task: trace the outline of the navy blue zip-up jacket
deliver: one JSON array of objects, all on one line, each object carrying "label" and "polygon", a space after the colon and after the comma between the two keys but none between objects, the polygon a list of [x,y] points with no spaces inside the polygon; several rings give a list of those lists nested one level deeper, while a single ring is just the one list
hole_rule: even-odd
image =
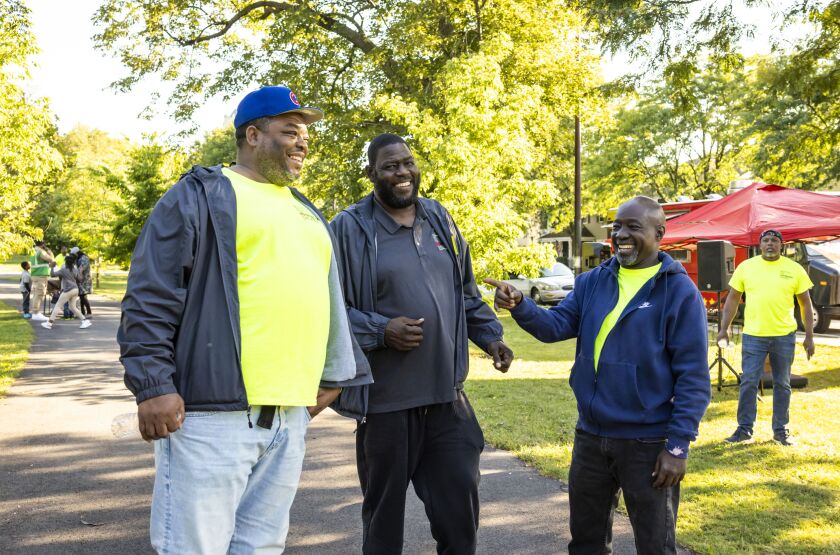
[{"label": "navy blue zip-up jacket", "polygon": [[[242,376],[236,245],[236,197],[230,180],[222,174],[220,165],[210,168],[196,166],[184,175],[158,202],[145,223],[134,250],[117,338],[121,349],[121,361],[125,369],[124,382],[139,403],[150,398],[176,392],[184,399],[186,411],[245,411],[249,405]],[[331,322],[325,363],[321,384],[325,387],[344,387],[372,382],[369,364],[350,330],[340,289],[340,271],[335,256],[330,271]],[[294,188],[290,188],[295,198],[320,218],[332,239],[334,254],[337,246],[327,222],[316,208]]]},{"label": "navy blue zip-up jacket", "polygon": [[548,310],[542,309],[526,298],[511,313],[517,324],[542,342],[553,342],[577,337],[576,359],[570,375],[570,384],[576,396],[579,415],[577,427],[589,433],[605,437],[627,439],[667,438],[666,448],[673,456],[687,458],[689,443],[696,438],[700,421],[711,399],[711,386],[707,355],[707,319],[702,297],[682,266],[661,251],[658,256],[662,265],[657,273],[631,300],[608,335],[601,350],[597,372],[594,366],[594,344],[603,322],[618,300],[618,261],[614,258],[577,277],[574,289],[559,305]]},{"label": "navy blue zip-up jacket", "polygon": [[[336,215],[330,224],[337,239],[339,264],[342,271],[342,283],[351,327],[360,346],[365,352],[385,348],[384,331],[389,318],[377,313],[376,228],[374,216],[374,197],[373,193]],[[462,389],[468,373],[468,339],[484,350],[490,342],[502,340],[503,330],[493,311],[481,298],[476,285],[467,243],[461,235],[450,215],[439,202],[418,197],[417,201],[425,212],[437,236],[446,243],[456,272],[453,294],[457,296],[461,314],[457,322],[455,342],[455,388]],[[332,407],[340,413],[360,420],[366,415],[368,393],[367,386],[344,389]],[[358,412],[358,407],[364,407],[364,411]]]}]

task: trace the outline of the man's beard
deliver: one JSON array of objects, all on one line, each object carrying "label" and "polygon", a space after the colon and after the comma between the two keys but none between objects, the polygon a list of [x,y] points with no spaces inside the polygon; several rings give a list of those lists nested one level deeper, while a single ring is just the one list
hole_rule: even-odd
[{"label": "man's beard", "polygon": [[273,140],[269,148],[261,148],[257,153],[256,165],[258,172],[271,183],[275,185],[286,185],[298,179],[299,175],[292,173],[284,163],[285,159],[285,154],[282,149]]},{"label": "man's beard", "polygon": [[638,248],[634,247],[630,253],[624,254],[619,250],[617,245],[614,245],[615,256],[620,265],[625,267],[632,266],[638,262],[639,254]]},{"label": "man's beard", "polygon": [[377,194],[379,200],[390,208],[399,209],[405,208],[414,204],[417,199],[419,191],[419,178],[412,179],[412,191],[410,197],[399,197],[394,194],[393,187],[389,184],[379,181],[374,181],[374,188]]}]

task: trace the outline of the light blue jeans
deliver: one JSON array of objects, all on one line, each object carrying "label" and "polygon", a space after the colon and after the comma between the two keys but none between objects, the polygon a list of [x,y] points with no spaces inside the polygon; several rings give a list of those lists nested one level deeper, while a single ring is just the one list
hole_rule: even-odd
[{"label": "light blue jeans", "polygon": [[250,417],[255,427],[249,428],[246,412],[187,412],[183,427],[168,438],[155,441],[155,458],[156,472],[152,504],[150,532],[152,546],[159,554],[202,555],[279,554],[283,552],[289,525],[289,512],[298,486],[305,450],[305,434],[310,418],[305,407],[279,408],[270,431],[256,425],[260,407],[254,407]]},{"label": "light blue jeans", "polygon": [[795,344],[795,331],[787,335],[766,337],[742,334],[742,371],[737,416],[739,429],[752,433],[757,411],[757,396],[759,381],[763,373],[765,358],[769,355],[773,378],[773,405],[772,428],[775,435],[785,431],[789,420],[789,407],[791,395],[790,378],[790,369],[794,358]]}]

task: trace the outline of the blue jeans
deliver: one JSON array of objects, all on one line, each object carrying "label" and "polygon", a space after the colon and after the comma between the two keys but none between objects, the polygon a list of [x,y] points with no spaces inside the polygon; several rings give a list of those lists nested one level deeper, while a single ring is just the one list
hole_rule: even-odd
[{"label": "blue jeans", "polygon": [[569,476],[570,527],[572,539],[568,547],[569,555],[600,555],[612,553],[612,529],[614,512],[619,500],[619,489],[623,493],[633,532],[637,553],[653,555],[676,555],[675,525],[678,511],[680,492],[679,484],[669,488],[654,489],[652,475],[658,456],[665,448],[665,439],[614,439],[597,436],[576,430]]},{"label": "blue jeans", "polygon": [[310,416],[304,406],[279,409],[270,430],[255,426],[259,408],[250,415],[255,427],[249,428],[245,411],[223,412],[187,412],[183,427],[168,438],[155,441],[155,458],[156,472],[152,504],[150,533],[152,546],[159,554],[278,554],[283,552],[289,524],[289,512],[298,486],[305,450],[304,439]]},{"label": "blue jeans", "polygon": [[763,373],[765,358],[769,355],[773,378],[773,406],[772,427],[774,434],[784,433],[789,420],[789,407],[791,394],[790,381],[790,368],[793,361],[795,348],[795,331],[785,336],[770,336],[766,337],[743,334],[742,347],[742,370],[737,417],[739,429],[752,434],[757,411],[757,396],[759,381]]}]

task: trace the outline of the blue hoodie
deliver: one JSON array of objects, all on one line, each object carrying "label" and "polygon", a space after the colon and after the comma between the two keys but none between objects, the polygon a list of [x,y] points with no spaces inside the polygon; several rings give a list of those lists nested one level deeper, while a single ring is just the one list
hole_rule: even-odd
[{"label": "blue hoodie", "polygon": [[612,258],[591,271],[577,277],[574,290],[557,306],[547,310],[539,308],[527,297],[512,312],[513,319],[525,330],[542,342],[555,342],[577,337],[576,358],[570,377],[570,384],[576,396],[579,416],[576,428],[598,436],[623,439],[667,438],[666,448],[673,456],[687,458],[689,443],[696,438],[700,421],[710,401],[711,387],[707,355],[707,319],[701,295],[680,264],[661,251],[658,256],[662,265],[656,275],[640,289],[624,310],[605,340],[600,356],[597,374],[594,365],[594,344],[603,322],[618,300],[618,261]]}]

